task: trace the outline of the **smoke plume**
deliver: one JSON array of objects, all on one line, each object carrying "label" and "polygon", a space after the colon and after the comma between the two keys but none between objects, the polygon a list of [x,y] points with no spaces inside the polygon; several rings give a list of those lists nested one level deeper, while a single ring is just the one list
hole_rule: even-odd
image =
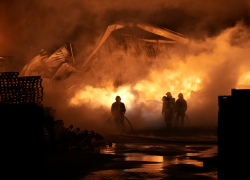
[{"label": "smoke plume", "polygon": [[[169,90],[176,99],[179,92],[183,92],[188,102],[189,108],[187,112],[193,125],[216,125],[218,106],[218,95],[230,95],[230,90],[240,84],[249,84],[250,59],[249,55],[250,41],[250,3],[246,0],[229,1],[223,0],[210,0],[205,2],[197,0],[175,0],[171,1],[159,0],[153,1],[143,0],[110,1],[112,0],[85,1],[73,0],[69,1],[63,0],[46,0],[36,1],[26,0],[20,1],[16,0],[10,1],[0,1],[0,55],[13,55],[12,71],[20,71],[42,48],[52,53],[65,42],[72,42],[77,65],[83,63],[93,50],[99,37],[105,30],[107,26],[124,19],[133,19],[169,29],[183,34],[191,39],[190,44],[184,47],[178,47],[179,52],[172,52],[171,58],[164,59],[167,55],[163,53],[156,57],[156,61],[149,66],[145,66],[145,57],[143,53],[137,58],[126,54],[124,59],[121,63],[131,76],[124,77],[126,84],[119,84],[113,77],[122,73],[110,69],[110,67],[119,66],[103,59],[94,65],[98,70],[94,78],[89,74],[84,75],[82,85],[75,90],[75,94],[67,94],[60,83],[54,90],[48,90],[43,104],[54,107],[57,111],[57,119],[63,119],[66,125],[72,124],[86,129],[99,127],[110,115],[110,107],[116,95],[121,94],[127,108],[126,115],[137,129],[152,126],[164,126],[161,114],[161,98]],[[79,97],[82,92],[85,96],[87,92],[92,92],[92,96],[87,99]],[[112,97],[107,103],[106,96]]]}]

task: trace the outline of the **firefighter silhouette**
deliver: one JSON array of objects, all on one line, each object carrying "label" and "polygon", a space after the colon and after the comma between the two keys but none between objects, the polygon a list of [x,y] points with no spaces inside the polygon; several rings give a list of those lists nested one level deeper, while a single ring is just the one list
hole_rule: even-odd
[{"label": "firefighter silhouette", "polygon": [[165,96],[162,98],[163,102],[162,115],[164,115],[164,120],[166,124],[166,127],[172,127],[172,121],[174,114],[174,110],[175,100],[172,96],[170,92],[168,92],[166,93],[167,97]]},{"label": "firefighter silhouette", "polygon": [[184,123],[185,114],[187,109],[187,103],[185,99],[184,98],[182,93],[179,93],[178,98],[180,98],[176,101],[175,106],[176,117],[175,119],[177,128],[179,125],[179,121],[181,117],[181,127],[183,127]]},{"label": "firefighter silhouette", "polygon": [[111,108],[111,112],[114,117],[114,121],[116,122],[118,128],[122,130],[123,131],[125,130],[124,117],[125,111],[126,113],[125,104],[121,102],[121,100],[120,96],[116,96],[116,102],[113,103]]}]

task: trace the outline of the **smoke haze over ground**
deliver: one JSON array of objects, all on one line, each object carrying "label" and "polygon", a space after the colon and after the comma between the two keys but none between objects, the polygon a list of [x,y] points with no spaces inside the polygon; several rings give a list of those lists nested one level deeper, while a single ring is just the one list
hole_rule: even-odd
[{"label": "smoke haze over ground", "polygon": [[[71,100],[75,95],[68,96],[60,85],[47,94],[44,103],[54,107],[57,111],[57,118],[65,120],[66,126],[71,124],[82,127],[93,128],[101,126],[110,115],[110,107],[118,91],[124,100],[127,108],[127,116],[136,129],[151,126],[164,126],[161,114],[161,98],[169,90],[176,99],[179,92],[183,92],[189,106],[188,113],[192,125],[216,125],[218,109],[218,95],[230,95],[230,90],[240,84],[250,84],[250,57],[249,53],[250,45],[250,2],[246,0],[229,1],[223,0],[216,1],[210,0],[205,2],[197,0],[177,0],[169,1],[161,0],[151,1],[147,0],[119,1],[102,0],[94,1],[79,1],[75,0],[67,1],[51,0],[37,1],[25,0],[21,1],[15,0],[13,1],[0,1],[0,55],[12,55],[16,59],[12,71],[20,71],[26,63],[36,55],[42,49],[53,52],[65,42],[72,42],[76,60],[78,64],[85,60],[92,51],[98,38],[108,26],[120,20],[127,19],[134,19],[165,28],[181,33],[190,38],[190,44],[182,50],[184,57],[174,53],[168,61],[164,61],[164,53],[157,57],[156,63],[149,67],[143,67],[143,63],[133,61],[132,57],[125,56],[131,61],[122,63],[133,75],[127,82],[116,90],[112,90],[112,74],[105,74],[101,67],[111,67],[110,63],[105,65],[104,60],[95,66],[100,69],[99,75],[103,77],[102,84],[98,84],[86,76],[84,83],[80,89],[83,93],[93,92],[89,100],[78,98],[82,102],[75,105],[70,105]],[[105,99],[105,92],[112,92],[109,100]],[[146,58],[142,54],[140,58]],[[108,101],[107,105],[102,104]]]}]

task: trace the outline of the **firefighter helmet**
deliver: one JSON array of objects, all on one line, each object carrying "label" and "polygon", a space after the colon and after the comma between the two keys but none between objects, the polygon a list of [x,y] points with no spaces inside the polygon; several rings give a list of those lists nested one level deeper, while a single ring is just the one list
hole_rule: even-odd
[{"label": "firefighter helmet", "polygon": [[116,100],[121,100],[121,97],[120,96],[116,96]]},{"label": "firefighter helmet", "polygon": [[181,93],[179,93],[178,97],[181,98],[183,98],[183,94]]},{"label": "firefighter helmet", "polygon": [[166,93],[167,96],[171,96],[171,93],[169,92]]}]

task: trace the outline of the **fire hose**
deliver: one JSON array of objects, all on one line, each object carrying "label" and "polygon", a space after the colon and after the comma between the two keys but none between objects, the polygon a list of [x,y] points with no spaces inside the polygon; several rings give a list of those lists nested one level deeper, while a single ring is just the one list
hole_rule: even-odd
[{"label": "fire hose", "polygon": [[188,127],[190,125],[190,121],[186,113],[185,114],[185,115],[188,121]]},{"label": "fire hose", "polygon": [[[127,117],[124,116],[124,117],[128,122],[133,132],[133,128],[130,122],[127,118]],[[113,114],[104,124],[102,127],[103,128],[109,121],[113,116]]]},{"label": "fire hose", "polygon": [[[190,120],[186,113],[185,112],[185,118],[186,116],[188,123],[188,127],[190,124]],[[176,121],[175,116],[174,116],[172,120]]]}]

